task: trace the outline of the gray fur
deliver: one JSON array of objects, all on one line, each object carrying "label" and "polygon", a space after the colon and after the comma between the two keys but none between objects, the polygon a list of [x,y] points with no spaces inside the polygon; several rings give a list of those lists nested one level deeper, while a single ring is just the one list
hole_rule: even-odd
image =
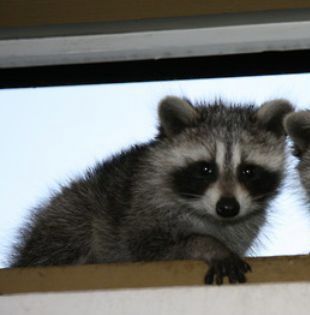
[{"label": "gray fur", "polygon": [[285,116],[289,113],[293,111],[293,107],[290,102],[284,99],[274,99],[276,100],[268,101],[262,104],[261,108],[258,113],[258,116],[263,125],[264,125],[271,130],[281,133],[283,132],[283,127],[282,123]]},{"label": "gray fur", "polygon": [[310,201],[310,111],[299,111],[301,112],[292,113],[287,116],[284,121],[284,125],[287,132],[291,138],[294,143],[294,147],[295,155],[299,158],[299,162],[297,168],[301,181],[307,193]]},{"label": "gray fur", "polygon": [[162,100],[159,106],[158,112],[162,127],[167,136],[173,136],[179,132],[181,132],[185,127],[189,126],[194,123],[199,119],[197,112],[191,104],[184,100],[177,97],[169,96]]},{"label": "gray fur", "polygon": [[[34,210],[29,223],[23,230],[12,260],[12,266],[48,265],[137,261],[176,259],[202,259],[210,263],[244,254],[251,245],[265,221],[265,209],[271,199],[277,192],[278,184],[265,199],[252,198],[247,190],[236,180],[236,169],[242,161],[257,163],[278,174],[281,180],[285,156],[285,136],[283,130],[270,128],[270,121],[282,123],[283,111],[277,111],[272,103],[259,109],[251,105],[243,107],[238,105],[226,106],[221,103],[208,105],[203,103],[193,106],[186,101],[170,97],[162,101],[159,108],[160,125],[158,138],[146,144],[134,147],[113,157],[109,160],[99,164],[84,176],[65,187],[45,204]],[[203,197],[193,200],[183,200],[170,186],[170,173],[193,161],[212,158],[221,161],[219,179],[211,185]],[[241,207],[240,215],[230,219],[219,218],[213,211],[218,197],[223,194],[238,196]],[[293,109],[286,107],[285,113]],[[179,125],[174,129],[173,122]]]}]

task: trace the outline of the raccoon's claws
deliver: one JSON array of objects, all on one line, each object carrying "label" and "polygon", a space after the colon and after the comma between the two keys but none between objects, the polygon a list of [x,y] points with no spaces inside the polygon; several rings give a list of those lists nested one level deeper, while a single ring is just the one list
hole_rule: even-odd
[{"label": "raccoon's claws", "polygon": [[205,284],[213,284],[214,282],[219,285],[223,283],[223,279],[226,275],[228,277],[229,283],[242,283],[246,282],[245,272],[251,271],[251,266],[237,256],[231,255],[230,257],[223,260],[217,260],[213,261],[209,264],[210,266],[208,271],[205,277]]}]

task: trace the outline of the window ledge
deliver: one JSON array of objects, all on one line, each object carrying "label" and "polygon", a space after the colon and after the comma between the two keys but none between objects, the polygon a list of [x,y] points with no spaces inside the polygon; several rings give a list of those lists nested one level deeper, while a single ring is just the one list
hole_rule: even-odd
[{"label": "window ledge", "polygon": [[[47,267],[4,269],[0,269],[0,294],[13,294],[18,293],[41,292],[83,291],[92,290],[135,288],[184,286],[202,286],[207,267],[205,263],[198,261],[172,261],[170,262],[134,263],[95,265],[67,266]],[[306,256],[293,256],[273,257],[251,258],[246,259],[251,266],[253,271],[247,274],[248,284],[261,283],[302,282],[310,282],[310,255]]]}]

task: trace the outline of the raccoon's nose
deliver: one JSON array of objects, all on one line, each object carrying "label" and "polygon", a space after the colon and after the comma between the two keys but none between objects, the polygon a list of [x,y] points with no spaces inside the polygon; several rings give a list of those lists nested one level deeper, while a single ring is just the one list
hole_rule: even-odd
[{"label": "raccoon's nose", "polygon": [[216,207],[216,211],[219,216],[223,217],[228,218],[236,216],[239,212],[240,208],[240,206],[238,202],[235,198],[231,197],[223,197],[217,202]]}]

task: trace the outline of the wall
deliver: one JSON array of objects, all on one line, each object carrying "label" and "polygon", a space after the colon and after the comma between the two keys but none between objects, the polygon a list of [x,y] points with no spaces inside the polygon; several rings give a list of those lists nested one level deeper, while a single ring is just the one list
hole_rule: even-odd
[{"label": "wall", "polygon": [[124,315],[128,314],[143,315],[162,315],[166,314],[173,315],[227,314],[234,315],[260,315],[264,314],[273,315],[279,314],[284,315],[296,314],[301,315],[308,315],[310,307],[310,284],[306,283],[284,284],[249,285],[214,287],[186,287],[151,289],[119,290],[66,293],[32,294],[0,297],[0,313],[7,315],[50,315],[54,314],[79,315],[91,314],[96,315]]},{"label": "wall", "polygon": [[93,0],[86,1],[82,0],[45,0],[41,1],[35,0],[2,0],[0,3],[0,27],[32,27],[48,25],[54,25],[84,23],[94,23],[103,22],[166,18],[177,17],[185,17],[229,13],[238,13],[281,10],[290,9],[310,9],[310,4],[308,0],[284,1],[278,1],[262,0],[258,1],[236,0],[214,0],[204,1],[194,0],[190,1],[184,0],[147,0],[143,1],[137,0],[128,1],[118,0],[111,1]]}]

